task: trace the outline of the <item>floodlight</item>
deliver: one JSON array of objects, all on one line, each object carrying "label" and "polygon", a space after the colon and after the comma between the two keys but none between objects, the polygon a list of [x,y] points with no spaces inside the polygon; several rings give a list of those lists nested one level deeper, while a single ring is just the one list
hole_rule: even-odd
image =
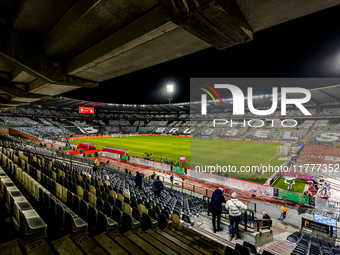
[{"label": "floodlight", "polygon": [[169,104],[170,104],[172,99],[173,99],[174,85],[172,84],[168,84],[167,87],[167,100],[169,100]]},{"label": "floodlight", "polygon": [[173,86],[174,85],[171,84],[167,85],[167,91],[168,93],[172,93],[173,91]]}]

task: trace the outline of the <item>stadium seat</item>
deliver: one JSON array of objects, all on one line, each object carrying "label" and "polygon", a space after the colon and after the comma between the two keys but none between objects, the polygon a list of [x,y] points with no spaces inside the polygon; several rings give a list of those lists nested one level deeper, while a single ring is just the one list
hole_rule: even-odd
[{"label": "stadium seat", "polygon": [[86,222],[80,218],[78,217],[73,217],[73,213],[72,215],[69,211],[66,211],[66,216],[65,214],[66,219],[65,220],[67,225],[71,232],[72,233],[70,234],[75,236],[85,232],[87,232],[87,228],[88,226]]},{"label": "stadium seat", "polygon": [[133,219],[131,215],[125,212],[123,212],[122,226],[124,230],[133,230],[139,228],[141,226],[140,222],[134,219]]},{"label": "stadium seat", "polygon": [[139,211],[142,213],[147,213],[148,212],[146,208],[143,204],[139,204]]},{"label": "stadium seat", "polygon": [[248,248],[243,246],[238,243],[236,243],[235,248],[236,251],[239,251],[240,254],[245,255],[250,255],[250,253],[248,249]]},{"label": "stadium seat", "polygon": [[242,253],[237,250],[234,249],[228,246],[227,246],[225,251],[225,255],[243,255]]},{"label": "stadium seat", "polygon": [[154,220],[150,217],[151,216],[145,213],[142,214],[142,219],[141,223],[142,229],[146,230],[152,228],[156,228],[158,224],[156,220]]},{"label": "stadium seat", "polygon": [[256,249],[255,245],[252,244],[246,241],[244,241],[243,244],[243,246],[247,248],[249,250],[250,254],[255,255],[259,254],[258,253]]},{"label": "stadium seat", "polygon": [[182,216],[184,222],[190,224],[192,226],[194,226],[194,221],[192,221],[188,215],[183,214],[183,218]]},{"label": "stadium seat", "polygon": [[22,211],[21,212],[21,217],[22,221],[20,222],[23,222],[24,232],[26,236],[34,235],[34,237],[41,236],[45,235],[46,233],[47,226],[45,223],[39,216],[33,208],[32,210]]},{"label": "stadium seat", "polygon": [[104,209],[104,202],[101,198],[97,197],[97,204],[96,208],[101,211],[105,210]]},{"label": "stadium seat", "polygon": [[67,198],[68,190],[64,187],[62,187],[62,192],[61,201],[66,204],[67,202]]},{"label": "stadium seat", "polygon": [[77,186],[77,196],[81,199],[83,199],[83,188],[79,186]]},{"label": "stadium seat", "polygon": [[89,196],[89,204],[96,208],[97,206],[97,200],[96,196],[92,193],[90,193]]},{"label": "stadium seat", "polygon": [[109,217],[103,213],[99,211],[98,216],[98,222],[99,226],[103,228],[106,231],[110,231],[117,230],[118,226],[117,222],[116,222]]},{"label": "stadium seat", "polygon": [[122,211],[123,210],[122,203],[120,200],[116,199],[115,202],[115,207],[116,207],[120,210]]},{"label": "stadium seat", "polygon": [[141,219],[141,212],[136,208],[132,208],[132,217],[137,220],[140,221],[141,221],[142,217]]},{"label": "stadium seat", "polygon": [[160,229],[163,229],[171,226],[172,224],[172,222],[168,220],[168,218],[163,214],[159,214],[158,217],[158,225]]},{"label": "stadium seat", "polygon": [[112,213],[113,209],[111,204],[107,202],[104,202],[104,212],[108,217],[112,217]]},{"label": "stadium seat", "polygon": [[88,221],[89,225],[91,226],[96,224],[98,219],[98,211],[94,206],[90,205],[89,206]]},{"label": "stadium seat", "polygon": [[118,225],[121,225],[122,217],[122,213],[120,209],[115,206],[113,206],[112,209],[113,209],[112,214],[112,219],[116,222],[117,222]]},{"label": "stadium seat", "polygon": [[270,252],[266,250],[263,250],[262,255],[275,255],[275,254]]}]

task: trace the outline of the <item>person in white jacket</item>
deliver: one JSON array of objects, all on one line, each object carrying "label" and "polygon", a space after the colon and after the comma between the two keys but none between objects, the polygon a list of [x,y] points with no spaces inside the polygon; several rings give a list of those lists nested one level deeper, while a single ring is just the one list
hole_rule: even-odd
[{"label": "person in white jacket", "polygon": [[238,236],[238,227],[240,220],[242,212],[243,211],[247,209],[247,206],[237,199],[237,195],[235,191],[233,194],[232,192],[232,198],[228,201],[227,202],[225,206],[226,210],[229,210],[229,217],[230,221],[229,232],[229,240],[231,241],[233,238],[233,229],[234,231],[234,239],[237,240]]}]

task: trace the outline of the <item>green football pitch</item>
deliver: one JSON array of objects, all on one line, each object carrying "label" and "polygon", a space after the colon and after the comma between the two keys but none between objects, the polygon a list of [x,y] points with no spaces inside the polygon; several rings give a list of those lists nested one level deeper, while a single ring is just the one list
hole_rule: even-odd
[{"label": "green football pitch", "polygon": [[[151,159],[158,161],[167,158],[173,161],[178,161],[181,156],[185,156],[186,161],[182,166],[194,169],[200,169],[206,171],[214,172],[214,168],[203,169],[203,166],[214,166],[218,169],[216,166],[229,166],[229,169],[225,168],[223,172],[228,174],[231,177],[245,179],[262,183],[274,173],[271,171],[256,173],[255,168],[263,166],[279,166],[284,162],[279,160],[280,156],[277,156],[277,144],[246,142],[184,138],[178,137],[156,136],[128,136],[126,137],[104,138],[82,139],[76,139],[71,143],[76,144],[83,142],[96,144],[97,149],[101,149],[105,146],[109,146],[123,149],[127,149],[130,156],[144,157],[146,153],[152,154]],[[241,173],[242,167],[244,172]]]},{"label": "green football pitch", "polygon": [[[290,191],[292,191],[302,193],[304,192],[304,189],[306,184],[306,180],[295,178],[297,179],[293,179],[295,183]],[[284,177],[280,177],[272,186],[273,187],[275,187],[283,189],[288,190],[288,184],[284,182],[285,180],[285,178]],[[288,180],[287,182],[289,182]]]}]

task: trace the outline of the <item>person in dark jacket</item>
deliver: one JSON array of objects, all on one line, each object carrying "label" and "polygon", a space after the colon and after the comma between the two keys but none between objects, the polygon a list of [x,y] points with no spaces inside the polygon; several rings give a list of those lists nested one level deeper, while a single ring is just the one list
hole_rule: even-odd
[{"label": "person in dark jacket", "polygon": [[160,198],[160,194],[164,187],[162,182],[160,180],[158,175],[156,179],[153,183],[154,188],[154,192],[155,196],[159,196]]},{"label": "person in dark jacket", "polygon": [[267,214],[268,213],[264,211],[263,214],[263,219],[271,219],[271,217]]},{"label": "person in dark jacket", "polygon": [[[222,203],[226,203],[225,197],[223,196],[224,192],[223,188],[219,188],[214,191],[211,198],[209,209],[212,214],[212,222],[214,234],[216,231],[220,231],[224,230],[220,227],[221,216],[222,210]],[[215,223],[217,217],[217,229]]]},{"label": "person in dark jacket", "polygon": [[142,178],[143,178],[141,174],[137,171],[136,173],[135,182],[135,188],[139,187],[137,188],[142,189],[142,182],[143,184]]}]

